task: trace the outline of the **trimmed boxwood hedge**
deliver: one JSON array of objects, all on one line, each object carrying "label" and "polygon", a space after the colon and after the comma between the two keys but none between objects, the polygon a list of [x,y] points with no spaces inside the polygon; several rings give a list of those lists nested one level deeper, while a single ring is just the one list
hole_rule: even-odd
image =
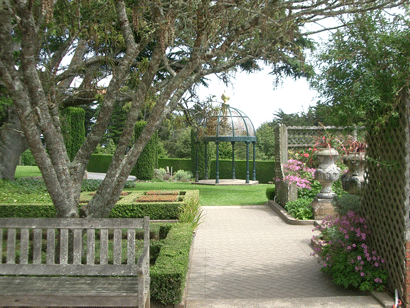
[{"label": "trimmed boxwood hedge", "polygon": [[[275,166],[274,161],[255,161],[256,171],[256,179],[261,183],[268,183],[272,181],[275,176],[275,172],[274,167]],[[220,159],[219,162],[219,179],[232,179],[232,160],[228,159]],[[235,160],[235,175],[236,179],[246,179],[246,160]],[[214,159],[211,163],[211,171],[210,178],[216,179],[216,162]],[[249,179],[252,180],[253,172],[253,161],[249,161]]]},{"label": "trimmed boxwood hedge", "polygon": [[7,218],[13,217],[34,218],[51,218],[55,217],[56,213],[55,206],[48,204],[10,204],[4,205],[0,205],[0,217]]},{"label": "trimmed boxwood hedge", "polygon": [[151,286],[150,284],[151,299],[152,299],[166,305],[175,304],[181,302],[185,286],[188,269],[190,248],[191,246],[194,228],[191,224],[177,224],[173,225],[163,243],[158,257],[154,266],[150,266]]},{"label": "trimmed boxwood hedge", "polygon": [[[261,183],[267,183],[272,182],[275,176],[274,161],[256,161],[256,179]],[[192,170],[192,163],[191,159],[166,158],[158,158],[158,168],[173,167],[173,172],[174,174],[179,170],[187,171]],[[106,172],[113,156],[109,155],[92,154],[87,170],[90,172]],[[232,178],[232,160],[220,160],[219,175],[220,179],[228,179]],[[239,160],[235,162],[235,173],[237,179],[246,179],[246,160]],[[215,179],[216,161],[212,159],[211,164],[211,172],[209,177]],[[249,163],[250,180],[252,179],[253,163],[251,160]]]},{"label": "trimmed boxwood hedge", "polygon": [[[149,215],[151,220],[171,220],[178,219],[181,211],[181,206],[184,202],[167,202],[169,203],[152,202],[136,203],[135,201],[141,194],[141,192],[131,192],[130,194],[121,198],[112,210],[109,216],[111,218],[142,218]],[[56,212],[54,206],[49,204],[12,204],[8,205],[0,205],[0,217],[14,217],[37,218],[50,218],[55,217]],[[200,195],[198,190],[187,190],[183,196],[181,195],[183,198]],[[89,194],[89,192],[85,192],[84,194]],[[80,207],[84,205],[80,203]]]}]

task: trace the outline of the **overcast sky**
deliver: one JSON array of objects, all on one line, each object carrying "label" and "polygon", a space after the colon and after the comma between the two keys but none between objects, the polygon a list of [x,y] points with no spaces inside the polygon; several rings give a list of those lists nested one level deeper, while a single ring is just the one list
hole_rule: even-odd
[{"label": "overcast sky", "polygon": [[209,88],[201,87],[199,93],[200,99],[203,100],[210,95],[215,95],[218,101],[223,102],[220,98],[224,92],[230,99],[228,102],[229,105],[238,109],[245,113],[252,121],[256,130],[263,122],[273,121],[273,114],[280,109],[287,113],[295,113],[307,110],[309,106],[314,106],[318,95],[316,91],[309,89],[308,83],[305,78],[294,81],[291,77],[284,80],[283,84],[274,89],[273,82],[273,76],[268,74],[270,69],[264,69],[263,71],[251,74],[243,73],[238,74],[232,86],[227,87],[214,76],[211,80]]}]

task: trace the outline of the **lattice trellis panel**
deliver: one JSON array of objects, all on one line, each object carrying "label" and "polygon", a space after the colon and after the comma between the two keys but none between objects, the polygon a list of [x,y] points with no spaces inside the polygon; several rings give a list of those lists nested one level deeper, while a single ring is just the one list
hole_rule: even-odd
[{"label": "lattice trellis panel", "polygon": [[408,176],[406,179],[408,156],[408,125],[406,117],[407,100],[403,99],[398,107],[398,116],[389,118],[388,122],[367,132],[366,140],[369,145],[366,154],[367,158],[366,183],[361,206],[362,215],[368,216],[368,223],[371,233],[371,244],[386,261],[389,273],[389,287],[392,291],[398,289],[402,299],[405,273],[405,228],[408,215]]},{"label": "lattice trellis panel", "polygon": [[[287,140],[289,148],[304,148],[313,147],[318,139],[319,138],[325,135],[325,133],[329,133],[335,136],[340,136],[340,140],[344,140],[346,135],[352,135],[356,137],[358,132],[352,128],[344,127],[336,127],[332,126],[322,127],[319,126],[315,127],[295,127],[287,127]],[[358,133],[360,134],[363,132],[361,128]]]}]

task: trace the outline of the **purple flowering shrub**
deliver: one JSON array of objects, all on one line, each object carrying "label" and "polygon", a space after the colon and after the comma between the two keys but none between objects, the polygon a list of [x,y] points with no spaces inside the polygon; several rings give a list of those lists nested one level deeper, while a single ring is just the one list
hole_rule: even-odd
[{"label": "purple flowering shrub", "polygon": [[314,175],[315,169],[309,168],[302,162],[294,159],[290,159],[287,164],[283,165],[285,176],[283,180],[289,184],[295,184],[299,188],[304,188],[311,189],[310,185]]},{"label": "purple flowering shrub", "polygon": [[385,260],[380,257],[375,250],[371,249],[367,243],[369,232],[365,218],[359,217],[354,211],[349,211],[346,215],[334,220],[324,220],[321,225],[317,226],[314,231],[319,230],[322,235],[313,237],[319,244],[315,249],[314,254],[318,255],[323,262],[323,272],[331,275],[335,284],[344,286],[346,288],[352,287],[357,288],[363,291],[383,291],[387,282],[387,270],[385,264]]}]

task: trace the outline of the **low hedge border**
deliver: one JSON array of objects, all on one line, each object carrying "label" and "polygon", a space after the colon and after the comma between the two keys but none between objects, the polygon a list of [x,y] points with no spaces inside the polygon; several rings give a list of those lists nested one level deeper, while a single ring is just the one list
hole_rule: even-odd
[{"label": "low hedge border", "polygon": [[[178,202],[150,202],[136,203],[136,199],[145,192],[137,191],[122,197],[117,203],[110,213],[109,218],[142,218],[149,215],[151,220],[171,220],[178,219],[181,211],[181,207],[184,201]],[[49,204],[8,204],[4,205],[0,205],[0,217],[13,217],[36,218],[50,218],[55,217],[56,212],[54,206]],[[200,196],[198,190],[186,190],[184,195],[179,196],[184,198],[182,199]],[[81,193],[83,194],[86,200],[90,192]],[[80,203],[80,207],[84,205],[84,203]]]},{"label": "low hedge border", "polygon": [[151,299],[166,305],[176,304],[182,301],[188,270],[189,260],[189,256],[193,235],[194,228],[192,224],[187,224],[177,223],[171,227],[166,238],[163,242],[159,255],[154,266],[150,266],[151,286]]}]

